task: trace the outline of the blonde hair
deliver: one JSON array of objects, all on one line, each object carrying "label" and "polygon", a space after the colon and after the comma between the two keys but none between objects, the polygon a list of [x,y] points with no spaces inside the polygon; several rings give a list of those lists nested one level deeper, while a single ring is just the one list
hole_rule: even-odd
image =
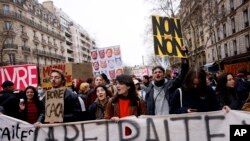
[{"label": "blonde hair", "polygon": [[85,94],[89,88],[90,87],[89,83],[85,82],[83,82],[82,84],[81,82],[79,89],[80,93],[81,93]]}]

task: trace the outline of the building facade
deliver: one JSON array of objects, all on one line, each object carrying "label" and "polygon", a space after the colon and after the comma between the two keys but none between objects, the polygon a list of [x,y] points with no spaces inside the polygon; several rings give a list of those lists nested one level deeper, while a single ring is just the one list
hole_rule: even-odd
[{"label": "building facade", "polygon": [[212,64],[217,63],[221,68],[228,72],[236,73],[237,69],[240,67],[246,67],[249,71],[250,49],[250,39],[249,35],[250,31],[249,21],[250,17],[250,0],[217,0],[213,1],[201,0],[182,0],[181,5],[180,16],[183,22],[184,35],[185,35],[187,41],[186,43],[191,49],[192,59],[197,59],[196,65],[200,67],[206,64]]},{"label": "building facade", "polygon": [[[31,63],[39,65],[47,65],[59,63],[70,62],[80,63],[81,62],[90,60],[89,53],[88,55],[89,50],[95,46],[95,43],[88,35],[85,30],[80,30],[79,25],[75,26],[76,24],[69,20],[68,23],[63,24],[62,17],[56,10],[56,9],[51,1],[47,3],[40,4],[37,0],[0,0],[0,65],[11,65]],[[84,46],[80,39],[84,41],[86,40],[87,44]]]},{"label": "building facade", "polygon": [[36,1],[32,0],[0,0],[0,25],[1,43],[0,47],[1,49],[1,53],[0,57],[2,65],[7,65],[22,64],[33,63],[38,65],[47,65],[61,62],[65,62],[65,50],[63,44],[65,40],[61,27],[59,19],[54,14],[50,12],[40,4]]},{"label": "building facade", "polygon": [[65,40],[64,44],[65,48],[65,52],[66,62],[78,63],[85,62],[90,62],[90,50],[96,48],[96,45],[94,39],[90,37],[88,33],[83,29],[83,27],[76,22],[61,9],[57,8],[54,6],[52,1],[45,1],[47,2],[43,2],[43,5],[53,13],[59,17],[61,26],[64,32]]}]

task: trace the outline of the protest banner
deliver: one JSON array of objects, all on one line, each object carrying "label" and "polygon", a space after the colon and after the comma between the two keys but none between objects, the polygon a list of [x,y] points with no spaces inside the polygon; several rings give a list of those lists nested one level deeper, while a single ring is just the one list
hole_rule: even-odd
[{"label": "protest banner", "polygon": [[53,89],[46,91],[45,98],[45,122],[51,123],[58,122],[63,122],[64,110],[64,97],[66,89],[66,87],[61,88]]},{"label": "protest banner", "polygon": [[117,75],[123,74],[124,73],[123,71],[121,55],[120,46],[110,46],[110,47],[95,49],[91,50],[90,52],[91,56],[91,60],[93,73],[94,76],[97,76],[103,73],[106,74],[109,79],[115,79]]},{"label": "protest banner", "polygon": [[[20,65],[6,66],[0,67],[0,84],[1,84],[6,80],[12,81],[14,84],[15,91],[16,90],[23,90],[28,86],[32,86],[37,87],[38,81],[37,70],[37,66],[33,64],[26,64],[24,65]],[[0,86],[0,90],[2,89]]]},{"label": "protest banner", "polygon": [[65,74],[66,79],[66,83],[65,85],[66,87],[70,87],[72,84],[72,80],[75,79],[85,79],[93,77],[92,72],[92,70],[91,63],[68,63],[64,64],[58,64],[46,66],[43,66],[41,71],[40,74],[41,81],[42,87],[46,89],[50,89],[52,87],[50,83],[50,73],[52,68],[54,68],[62,70]]},{"label": "protest banner", "polygon": [[[119,122],[115,122],[108,120],[97,120],[81,122],[54,124],[45,124],[40,128],[33,128],[33,126],[27,123],[2,115],[0,115],[0,140],[13,140],[36,141],[56,140],[60,141],[64,140],[79,141],[93,140],[98,141],[145,141],[143,140],[152,141],[229,141],[230,135],[230,125],[243,125],[250,124],[250,112],[236,111],[232,110],[228,113],[221,111],[202,113],[196,113],[176,115],[160,116],[143,116],[138,118],[134,117],[129,117],[121,119]],[[132,133],[125,137],[125,126],[131,129]]]},{"label": "protest banner", "polygon": [[180,57],[182,58],[186,57],[186,55],[181,49],[181,48],[183,45],[183,39],[181,27],[180,19],[167,17],[153,16],[152,16],[153,36],[154,45],[155,55],[164,56]]}]

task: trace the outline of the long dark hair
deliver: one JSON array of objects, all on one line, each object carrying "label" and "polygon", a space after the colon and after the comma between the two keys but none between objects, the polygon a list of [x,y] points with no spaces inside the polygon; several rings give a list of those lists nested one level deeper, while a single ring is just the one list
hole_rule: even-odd
[{"label": "long dark hair", "polygon": [[216,91],[217,94],[222,97],[225,97],[228,89],[226,85],[227,83],[227,76],[230,75],[234,76],[230,73],[224,73],[220,75],[217,82]]},{"label": "long dark hair", "polygon": [[41,102],[39,99],[38,94],[38,93],[35,87],[31,86],[27,86],[24,92],[25,96],[24,97],[25,107],[25,111],[27,111],[27,98],[26,93],[28,89],[30,89],[34,92],[33,99],[38,110],[39,113],[40,111],[39,110],[41,109],[39,109],[41,105],[40,106]]},{"label": "long dark hair", "polygon": [[202,69],[201,68],[199,69],[193,68],[189,70],[185,78],[183,83],[183,87],[185,91],[190,91],[194,89],[193,81],[196,77],[199,81],[199,83],[197,87],[197,91],[202,95],[207,94],[207,90],[206,77],[206,72]]},{"label": "long dark hair", "polygon": [[[139,98],[138,98],[134,83],[132,77],[128,75],[123,74],[121,75],[120,75],[116,77],[116,81],[120,83],[120,84],[124,84],[129,87],[130,87],[128,91],[128,95],[127,98],[131,101],[131,105],[134,105],[132,106],[139,104],[137,103],[139,100]],[[113,101],[114,103],[118,101],[119,96],[117,93],[114,97]]]}]

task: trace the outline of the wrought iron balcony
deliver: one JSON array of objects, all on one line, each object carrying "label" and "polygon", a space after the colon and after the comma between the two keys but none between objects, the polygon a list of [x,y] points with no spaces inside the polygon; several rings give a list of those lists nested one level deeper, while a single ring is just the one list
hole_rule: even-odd
[{"label": "wrought iron balcony", "polygon": [[30,53],[31,49],[30,48],[26,46],[22,46],[22,51],[28,53]]},{"label": "wrought iron balcony", "polygon": [[12,37],[16,35],[16,34],[13,29],[14,28],[4,28],[2,34],[3,36],[8,37]]},{"label": "wrought iron balcony", "polygon": [[49,52],[43,51],[44,50],[34,49],[33,52],[33,54],[43,56],[57,59],[66,60],[66,58],[64,56]]},{"label": "wrought iron balcony", "polygon": [[3,49],[6,50],[17,50],[18,48],[19,47],[15,44],[4,44]]},{"label": "wrought iron balcony", "polygon": [[7,18],[13,18],[20,21],[24,22],[24,23],[29,25],[35,28],[36,28],[36,29],[51,35],[52,36],[53,36],[60,39],[61,40],[66,40],[64,39],[66,38],[61,35],[51,31],[52,30],[48,30],[48,28],[43,26],[42,25],[37,23],[32,20],[21,15],[20,14],[13,11],[8,10],[8,11],[1,9],[0,10],[0,17]]}]

